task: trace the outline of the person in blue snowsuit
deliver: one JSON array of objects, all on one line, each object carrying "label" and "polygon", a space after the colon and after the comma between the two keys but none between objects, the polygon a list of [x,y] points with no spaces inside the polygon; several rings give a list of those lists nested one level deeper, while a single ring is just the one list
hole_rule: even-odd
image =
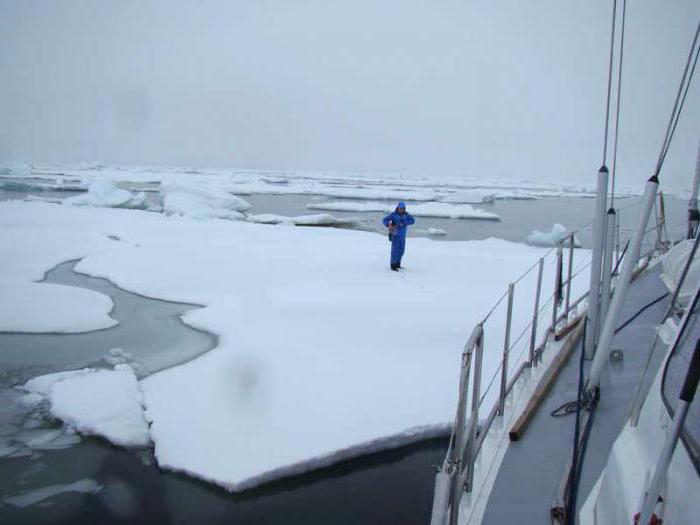
[{"label": "person in blue snowsuit", "polygon": [[398,271],[401,267],[401,262],[405,249],[406,235],[408,226],[415,223],[415,219],[406,210],[405,202],[400,201],[395,210],[383,219],[383,223],[389,230],[389,238],[391,241],[391,247],[390,268],[394,271]]}]

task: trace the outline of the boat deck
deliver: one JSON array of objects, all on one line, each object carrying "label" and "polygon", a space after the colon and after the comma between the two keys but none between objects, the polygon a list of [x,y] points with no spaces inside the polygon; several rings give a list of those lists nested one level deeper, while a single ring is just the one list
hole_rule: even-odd
[{"label": "boat deck", "polygon": [[[529,524],[550,523],[550,508],[557,498],[560,483],[572,454],[574,435],[575,414],[556,418],[549,414],[564,403],[577,399],[581,340],[577,347],[522,438],[509,444],[490,494],[483,520],[483,524],[525,523]],[[623,350],[623,361],[607,363],[601,379],[601,396],[588,444],[577,501],[580,508],[603,469],[615,440],[628,419],[637,382],[644,368],[654,335],[655,327],[662,318],[670,300],[669,295],[646,310],[614,337],[611,348]],[[641,274],[630,286],[618,325],[631,318],[639,309],[668,292],[660,278],[661,266],[657,265]],[[647,390],[664,359],[663,344],[657,346],[644,381]],[[586,377],[591,362],[585,361]]]}]

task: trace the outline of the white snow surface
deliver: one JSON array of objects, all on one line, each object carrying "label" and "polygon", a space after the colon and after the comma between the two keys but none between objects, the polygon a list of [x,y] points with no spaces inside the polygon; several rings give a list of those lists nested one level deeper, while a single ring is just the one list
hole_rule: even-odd
[{"label": "white snow surface", "polygon": [[[672,294],[677,288],[691,252],[694,240],[690,239],[676,244],[664,257],[662,264],[662,270],[661,279]],[[696,256],[691,263],[687,274],[678,297],[679,304],[686,305],[690,299],[700,280],[700,259]]]},{"label": "white snow surface", "polygon": [[100,436],[119,446],[132,447],[147,446],[150,442],[150,436],[147,424],[143,414],[141,392],[134,371],[127,365],[117,365],[114,370],[97,370],[87,369],[51,374],[34,378],[20,388],[25,391],[44,396],[49,400],[51,414],[82,434]]},{"label": "white snow surface", "polygon": [[[417,217],[434,217],[460,219],[501,220],[498,214],[474,208],[467,204],[456,205],[452,204],[435,202],[426,202],[422,203],[407,204],[406,211]],[[336,211],[356,211],[360,212],[375,211],[379,211],[387,213],[395,209],[396,203],[391,204],[376,202],[335,201],[331,202],[311,203],[306,206],[310,209]]]},{"label": "white snow surface", "polygon": [[[63,227],[56,227],[42,217],[32,217],[26,214],[2,214],[0,226],[0,257],[2,272],[0,279],[0,331],[41,332],[81,332],[113,326],[117,322],[108,316],[113,306],[110,298],[97,292],[69,286],[35,282],[43,279],[45,272],[60,263],[104,250],[113,249],[116,243],[103,234],[90,233]],[[30,208],[36,203],[24,203]]]},{"label": "white snow surface", "polygon": [[188,180],[183,177],[162,182],[160,189],[164,213],[168,215],[175,215],[184,216],[195,219],[210,219],[217,218],[221,219],[240,220],[246,218],[241,212],[247,211],[251,207],[248,202],[228,192],[219,185],[203,184],[198,181]]},{"label": "white snow surface", "polygon": [[[551,246],[555,246],[568,237],[569,232],[565,226],[555,223],[549,232],[543,232],[536,230],[532,231],[526,238],[527,243],[534,246],[543,246],[547,247]],[[580,241],[574,236],[574,246],[579,247],[581,246]]]},{"label": "white snow surface", "polygon": [[[498,240],[442,243],[423,238],[409,239],[404,263],[409,269],[398,274],[388,269],[389,247],[384,236],[352,230],[319,228],[282,228],[244,222],[192,220],[123,209],[71,207],[38,202],[0,202],[0,231],[21,230],[24,236],[10,235],[0,250],[13,260],[2,259],[17,275],[32,276],[55,265],[57,256],[85,256],[76,270],[109,279],[120,287],[147,296],[206,305],[185,315],[184,322],[219,335],[218,347],[195,360],[140,381],[156,457],[162,468],[185,472],[235,491],[366,452],[387,448],[446,432],[454,416],[462,347],[471,330],[512,280],[543,255],[544,249]],[[488,378],[497,370],[502,350],[505,307],[501,304],[487,325],[483,375]],[[517,334],[529,323],[536,281],[533,273],[517,284],[512,331]],[[87,375],[73,379],[83,392],[100,386]],[[36,252],[19,248],[27,238],[40,247]],[[545,282],[553,282],[552,265],[545,265]],[[486,394],[485,406],[492,406],[497,388]],[[514,370],[522,353],[513,349]],[[120,242],[105,240],[107,234],[119,236]],[[584,290],[588,277],[581,273],[580,286]],[[60,255],[43,247],[44,242]]]},{"label": "white snow surface", "polygon": [[129,191],[118,188],[116,184],[111,180],[106,178],[100,178],[92,181],[89,186],[87,193],[67,198],[62,201],[67,204],[78,206],[113,207],[124,208],[145,209],[147,206],[145,193],[141,192],[135,194]]},{"label": "white snow surface", "polygon": [[69,286],[45,283],[17,282],[7,282],[0,279],[0,332],[28,332],[33,333],[48,332],[71,333],[83,332],[115,326],[118,322],[109,316],[113,306],[111,298],[103,294],[90,290]]}]

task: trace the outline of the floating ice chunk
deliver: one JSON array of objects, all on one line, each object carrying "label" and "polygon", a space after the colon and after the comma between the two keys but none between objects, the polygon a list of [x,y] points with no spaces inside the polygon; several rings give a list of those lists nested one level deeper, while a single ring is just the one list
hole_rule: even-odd
[{"label": "floating ice chunk", "polygon": [[70,484],[52,485],[21,493],[17,495],[2,498],[2,502],[21,508],[27,507],[38,503],[44,500],[63,493],[72,492],[91,494],[97,494],[103,487],[95,481],[90,479],[82,479],[78,481]]},{"label": "floating ice chunk", "polygon": [[75,434],[75,432],[69,429],[31,429],[20,431],[13,435],[13,439],[22,443],[31,450],[51,450],[64,449],[73,446],[81,441],[80,437]]},{"label": "floating ice chunk", "polygon": [[106,362],[113,366],[123,364],[133,360],[133,356],[129,353],[120,348],[114,348],[109,351],[108,355],[104,358]]},{"label": "floating ice chunk", "polygon": [[[408,204],[407,211],[414,216],[460,219],[495,220],[501,220],[498,214],[474,208],[467,204],[458,205],[436,202],[423,202],[425,203]],[[336,202],[314,203],[307,204],[307,208],[312,209],[334,211],[350,211],[367,212],[371,211],[388,212],[394,210],[395,204],[389,204],[378,202],[362,202],[338,201]]]},{"label": "floating ice chunk", "polygon": [[[678,286],[681,277],[693,246],[693,240],[686,240],[675,245],[663,258],[661,279],[670,291],[674,292]],[[700,258],[696,257],[691,263],[687,274],[678,297],[679,304],[683,305],[687,304],[690,299],[700,280]]]},{"label": "floating ice chunk", "polygon": [[465,203],[470,204],[491,203],[495,201],[495,193],[477,190],[463,190],[445,196],[440,198],[440,202],[453,203]]},{"label": "floating ice chunk", "polygon": [[[536,246],[555,246],[560,242],[567,238],[569,234],[568,230],[561,224],[555,223],[550,231],[551,232],[542,232],[535,230],[527,236],[526,241],[528,244]],[[581,246],[580,241],[576,238],[574,238],[574,246],[579,247]]]},{"label": "floating ice chunk", "polygon": [[19,332],[42,333],[52,332],[67,333],[75,333],[107,328],[119,323],[108,315],[114,306],[111,298],[98,292],[72,286],[44,283],[0,282],[0,295],[3,299],[0,303],[0,332]]},{"label": "floating ice chunk", "polygon": [[427,229],[428,235],[433,236],[446,236],[447,232],[443,229],[437,228],[432,228],[432,227]]},{"label": "floating ice chunk", "polygon": [[198,219],[210,219],[215,218],[235,220],[246,219],[242,212],[251,208],[248,202],[226,191],[221,187],[216,187],[209,185],[198,184],[194,182],[177,179],[162,182],[160,189],[164,214],[177,215]]},{"label": "floating ice chunk", "polygon": [[102,370],[67,378],[54,383],[49,391],[50,409],[52,415],[63,421],[83,434],[100,436],[119,446],[146,446],[151,442],[147,424],[144,418],[141,402],[141,394],[134,372],[127,365],[119,365],[112,371]]},{"label": "floating ice chunk", "polygon": [[351,225],[356,223],[356,219],[345,218],[341,218],[328,214],[312,214],[293,217],[282,216],[273,214],[248,214],[247,221],[264,224],[290,224],[302,226],[328,226]]},{"label": "floating ice chunk", "polygon": [[101,436],[118,445],[125,446],[146,446],[150,441],[148,427],[144,419],[141,403],[141,393],[133,370],[127,365],[117,365],[114,370],[103,370],[87,369],[55,373],[37,377],[18,388],[33,396],[40,395],[49,401],[51,414],[83,434]]},{"label": "floating ice chunk", "polygon": [[100,178],[93,181],[90,185],[87,193],[80,195],[71,197],[64,199],[63,203],[78,206],[86,206],[141,209],[145,209],[147,206],[145,193],[142,192],[135,194],[123,189],[118,188],[114,182],[108,179]]},{"label": "floating ice chunk", "polygon": [[14,445],[0,444],[0,458],[9,457],[19,457],[23,455],[31,455],[31,452],[27,451],[22,447],[18,445]]}]

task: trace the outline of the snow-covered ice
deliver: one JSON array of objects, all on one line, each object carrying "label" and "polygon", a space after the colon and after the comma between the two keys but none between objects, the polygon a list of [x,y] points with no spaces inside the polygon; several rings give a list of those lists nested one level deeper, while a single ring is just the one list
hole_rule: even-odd
[{"label": "snow-covered ice", "polygon": [[117,321],[109,316],[113,306],[112,300],[106,295],[90,290],[69,286],[45,283],[19,282],[6,282],[0,279],[0,332],[47,332],[74,333],[106,328],[116,325]]},{"label": "snow-covered ice", "polygon": [[[481,203],[484,199],[472,202],[473,196],[478,193],[486,198],[532,200],[548,197],[564,197],[589,198],[595,196],[595,188],[590,185],[551,181],[546,182],[520,179],[498,180],[442,174],[426,175],[376,172],[367,173],[297,170],[287,171],[220,169],[192,167],[136,166],[118,166],[101,163],[74,165],[6,165],[0,168],[0,176],[15,179],[28,179],[27,183],[43,185],[48,189],[85,189],[92,181],[106,178],[125,184],[139,184],[142,191],[151,191],[158,186],[144,187],[185,177],[206,184],[214,184],[237,195],[264,194],[285,195],[292,194],[315,195],[350,199],[432,201],[467,203]],[[638,188],[620,188],[618,193],[621,197],[638,194]],[[466,200],[454,200],[459,192],[472,193]]]},{"label": "snow-covered ice", "polygon": [[[14,201],[0,203],[0,231],[19,228],[25,236],[8,236],[11,247],[0,247],[18,280],[40,274],[56,264],[56,257],[84,256],[76,271],[107,278],[124,289],[152,297],[205,305],[184,315],[184,322],[219,335],[218,347],[195,360],[151,376],[139,382],[159,466],[193,475],[235,491],[284,475],[301,472],[362,453],[392,447],[447,431],[453,419],[461,350],[467,336],[511,280],[540,257],[545,250],[500,240],[440,243],[423,238],[409,239],[405,260],[408,270],[397,274],[388,269],[389,246],[384,235],[343,229],[275,227],[245,222],[191,220],[122,209],[75,207]],[[531,300],[536,284],[533,279],[519,282],[513,316],[514,332],[531,321]],[[494,321],[489,330],[484,357],[484,378],[496,372],[502,351],[503,323]],[[87,375],[65,379],[86,389],[100,386]],[[27,237],[39,246],[37,253],[20,248]],[[545,282],[553,282],[552,266],[545,267]],[[495,398],[495,388],[484,401],[488,406]],[[121,242],[108,241],[107,235],[119,236]],[[47,390],[62,389],[60,381]],[[42,243],[56,249],[50,254]]]},{"label": "snow-covered ice", "polygon": [[439,199],[441,202],[452,203],[456,203],[477,204],[495,202],[495,193],[482,190],[462,190],[444,196]]},{"label": "snow-covered ice", "polygon": [[128,447],[147,446],[150,442],[148,427],[143,414],[141,392],[133,370],[127,365],[117,365],[114,370],[93,370],[89,369],[51,374],[34,378],[20,388],[25,391],[46,396],[49,402],[51,414],[82,434],[100,436],[117,445]]},{"label": "snow-covered ice", "polygon": [[432,236],[446,236],[447,232],[443,229],[437,228],[432,228],[432,227],[427,229],[428,234]]},{"label": "snow-covered ice", "polygon": [[[418,217],[430,217],[460,219],[501,220],[498,214],[474,208],[467,204],[457,205],[445,203],[433,202],[426,202],[422,203],[407,203],[407,211],[411,214]],[[353,211],[364,212],[371,211],[390,212],[395,208],[396,203],[390,204],[378,202],[365,202],[338,201],[334,202],[311,203],[306,206],[310,209],[333,211]]]},{"label": "snow-covered ice", "polygon": [[[543,232],[536,230],[532,231],[526,238],[527,243],[534,246],[555,246],[568,237],[569,231],[562,224],[555,223],[549,232]],[[580,247],[581,245],[580,241],[574,236],[574,247]]]},{"label": "snow-covered ice", "polygon": [[[79,258],[87,254],[112,249],[115,243],[104,234],[89,233],[68,227],[55,227],[43,217],[27,215],[20,216],[4,215],[0,227],[0,260],[2,264],[2,274],[0,278],[0,331],[45,332],[79,332],[109,327],[117,323],[108,315],[112,308],[111,298],[97,292],[66,286],[35,282],[43,279],[45,272],[62,262]],[[43,203],[16,203],[30,207],[36,204],[43,206],[57,206]]]},{"label": "snow-covered ice", "polygon": [[242,212],[247,211],[251,207],[248,202],[228,192],[220,186],[205,185],[200,182],[191,181],[180,178],[162,182],[160,188],[164,212],[168,215],[178,215],[196,219],[210,219],[215,218],[237,220],[241,220],[245,218]]},{"label": "snow-covered ice", "polygon": [[129,191],[118,188],[116,184],[111,180],[104,178],[94,180],[90,184],[87,193],[71,197],[64,199],[63,203],[78,206],[85,206],[108,207],[124,208],[145,209],[147,205],[145,193],[141,192],[135,194]]},{"label": "snow-covered ice", "polygon": [[273,214],[248,214],[247,219],[250,222],[265,224],[284,224],[304,226],[332,226],[351,225],[356,224],[357,220],[349,218],[341,218],[328,214],[321,213],[317,214],[311,214],[292,217],[284,216]]},{"label": "snow-covered ice", "polygon": [[315,182],[307,182],[282,185],[278,183],[273,184],[262,181],[242,183],[231,183],[226,186],[229,191],[239,194],[253,195],[257,194],[268,195],[282,195],[299,194],[351,199],[386,200],[395,200],[430,201],[436,199],[440,194],[436,192],[412,188],[370,187],[354,187],[350,185],[343,187]]}]

